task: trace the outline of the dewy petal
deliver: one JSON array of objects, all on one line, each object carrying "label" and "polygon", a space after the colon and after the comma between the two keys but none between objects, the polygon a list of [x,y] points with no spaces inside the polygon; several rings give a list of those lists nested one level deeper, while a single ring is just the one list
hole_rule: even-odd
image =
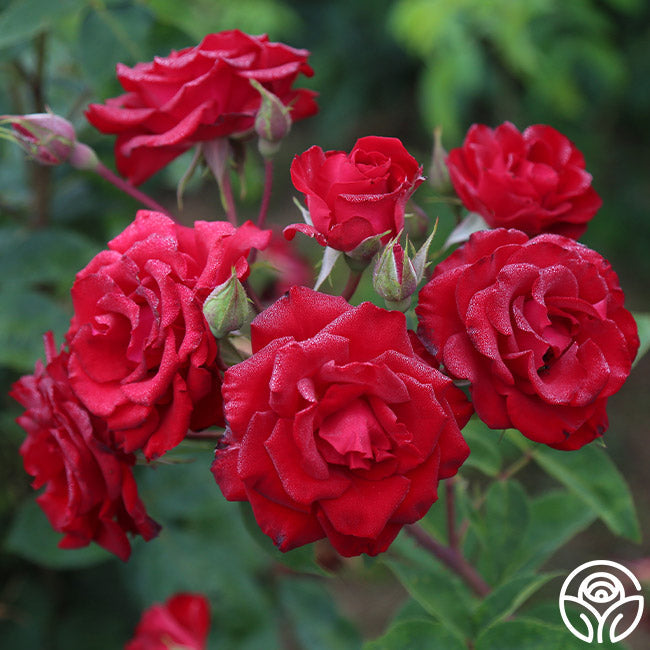
[{"label": "dewy petal", "polygon": [[320,508],[333,528],[340,534],[374,539],[379,536],[408,493],[410,483],[409,479],[403,476],[394,476],[384,479],[379,483],[372,481],[366,481],[357,478],[343,495],[335,499],[320,501]]},{"label": "dewy petal", "polygon": [[342,472],[336,468],[330,468],[322,478],[313,476],[309,470],[309,466],[304,463],[301,453],[295,443],[291,421],[287,419],[281,419],[276,422],[272,433],[264,445],[270,456],[284,489],[292,500],[305,506],[309,506],[313,502],[323,499],[333,499],[338,497],[350,486],[350,479]]}]

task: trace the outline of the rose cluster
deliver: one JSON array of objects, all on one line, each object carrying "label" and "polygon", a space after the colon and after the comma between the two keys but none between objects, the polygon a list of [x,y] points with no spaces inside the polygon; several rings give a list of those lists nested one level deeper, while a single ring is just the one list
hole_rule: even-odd
[{"label": "rose cluster", "polygon": [[159,527],[148,518],[138,497],[132,470],[138,451],[147,459],[157,458],[180,443],[190,429],[199,429],[222,423],[220,373],[217,364],[218,346],[202,313],[203,302],[213,286],[229,275],[232,267],[242,280],[250,272],[246,259],[251,248],[265,248],[271,234],[247,222],[238,229],[225,222],[196,222],[193,228],[178,225],[160,213],[140,211],[135,220],[78,274],[72,288],[74,312],[66,338],[67,348],[57,353],[51,335],[46,338],[47,365],[37,364],[35,373],[18,380],[11,395],[27,409],[19,421],[28,434],[21,448],[25,468],[34,478],[33,487],[47,486],[38,500],[56,530],[65,534],[62,547],[82,546],[94,541],[125,560],[131,550],[124,530],[151,539]]},{"label": "rose cluster", "polygon": [[[67,548],[96,542],[125,559],[130,552],[127,531],[150,540],[158,530],[139,499],[131,468],[139,455],[148,463],[175,448],[189,432],[215,426],[216,448],[211,470],[226,500],[249,502],[259,526],[283,552],[326,537],[342,556],[383,553],[403,527],[422,518],[436,500],[439,482],[456,474],[470,452],[461,432],[474,411],[491,429],[515,428],[530,439],[564,450],[577,450],[607,430],[606,403],[627,378],[640,343],[615,272],[602,256],[575,241],[601,205],[580,152],[566,137],[544,124],[520,132],[509,122],[494,129],[474,124],[461,148],[452,150],[445,161],[456,193],[468,211],[479,213],[490,228],[477,232],[427,273],[429,238],[413,256],[411,243],[398,243],[406,226],[407,204],[424,179],[421,166],[396,137],[360,137],[349,153],[312,147],[294,158],[290,172],[295,189],[305,197],[304,222],[284,228],[286,241],[301,232],[325,248],[324,260],[343,253],[352,271],[340,297],[299,286],[312,278],[284,240],[271,246],[266,262],[283,269],[277,285],[265,291],[270,305],[254,299],[258,313],[250,325],[250,349],[234,364],[231,341],[222,341],[232,329],[246,331],[250,287],[243,287],[255,255],[269,245],[272,232],[252,224],[201,221],[183,227],[161,213],[144,211],[78,274],[72,289],[73,315],[63,348],[57,352],[51,336],[46,337],[46,363],[16,383],[12,394],[26,409],[19,421],[28,434],[20,450],[35,487],[46,486],[38,500]],[[118,171],[138,184],[193,145],[250,136],[266,99],[295,121],[315,113],[314,92],[291,88],[299,74],[312,75],[307,52],[233,31],[207,36],[200,45],[134,67],[118,66],[118,77],[127,94],[89,107],[88,120],[103,132],[115,134]],[[154,616],[179,633],[173,642],[203,648],[208,618],[202,606],[182,598],[150,612],[136,636],[146,639]],[[368,302],[350,304],[359,279],[375,254],[373,285],[389,310]],[[424,277],[412,322],[418,321],[418,333],[408,329],[405,314]],[[212,329],[203,306],[209,297],[221,325]]]}]

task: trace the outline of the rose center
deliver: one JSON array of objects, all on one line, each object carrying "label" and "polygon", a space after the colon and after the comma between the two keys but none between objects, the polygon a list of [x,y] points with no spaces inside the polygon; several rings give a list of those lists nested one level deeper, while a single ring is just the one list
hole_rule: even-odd
[{"label": "rose center", "polygon": [[370,469],[373,464],[385,459],[390,456],[390,441],[367,402],[362,398],[354,401],[338,411],[330,415],[322,422],[318,434],[321,444],[321,451],[328,461],[347,466],[351,469]]}]

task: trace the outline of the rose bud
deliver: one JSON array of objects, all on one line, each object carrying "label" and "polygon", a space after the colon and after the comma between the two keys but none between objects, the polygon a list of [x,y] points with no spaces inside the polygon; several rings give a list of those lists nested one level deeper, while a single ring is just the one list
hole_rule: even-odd
[{"label": "rose bud", "polygon": [[17,116],[5,115],[0,119],[10,123],[14,132],[10,137],[32,158],[38,163],[46,165],[57,165],[66,162],[79,169],[94,169],[98,163],[95,153],[88,146],[78,142],[74,128],[70,122],[59,116],[48,112]]},{"label": "rose bud", "polygon": [[260,94],[262,98],[260,108],[255,119],[254,128],[256,133],[259,137],[258,146],[260,153],[265,157],[272,157],[279,149],[281,140],[289,133],[292,123],[290,111],[277,96],[265,88],[257,80],[251,79],[250,83]]},{"label": "rose bud", "polygon": [[240,329],[248,320],[251,312],[249,305],[249,299],[243,286],[237,277],[236,271],[233,266],[231,277],[213,290],[206,299],[203,305],[203,312],[211,331],[216,338],[222,338],[232,331]]},{"label": "rose bud", "polygon": [[[373,274],[373,285],[378,294],[384,298],[387,308],[406,311],[410,305],[410,297],[416,291],[418,283],[423,279],[428,250],[435,233],[435,228],[420,249],[411,260],[398,242],[399,236],[389,242],[377,260]],[[409,244],[408,237],[406,246],[408,251]]]},{"label": "rose bud", "polygon": [[440,194],[448,194],[453,191],[448,168],[445,161],[448,155],[442,144],[442,131],[441,127],[436,127],[433,134],[434,138],[433,150],[429,178],[429,183],[434,190]]},{"label": "rose bud", "polygon": [[410,305],[410,298],[417,288],[418,281],[415,270],[411,261],[405,253],[396,238],[390,241],[379,256],[377,260],[373,274],[373,286],[379,295],[384,298],[387,308],[402,311],[406,311]]}]

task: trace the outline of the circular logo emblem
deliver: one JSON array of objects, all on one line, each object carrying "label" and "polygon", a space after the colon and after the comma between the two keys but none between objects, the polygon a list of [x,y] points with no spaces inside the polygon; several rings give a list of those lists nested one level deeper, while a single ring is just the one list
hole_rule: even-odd
[{"label": "circular logo emblem", "polygon": [[559,598],[559,608],[564,623],[572,634],[583,641],[602,643],[604,638],[615,643],[627,637],[637,626],[643,613],[644,602],[639,581],[627,568],[615,562],[606,560],[597,560],[584,563],[571,572],[563,583]]}]

